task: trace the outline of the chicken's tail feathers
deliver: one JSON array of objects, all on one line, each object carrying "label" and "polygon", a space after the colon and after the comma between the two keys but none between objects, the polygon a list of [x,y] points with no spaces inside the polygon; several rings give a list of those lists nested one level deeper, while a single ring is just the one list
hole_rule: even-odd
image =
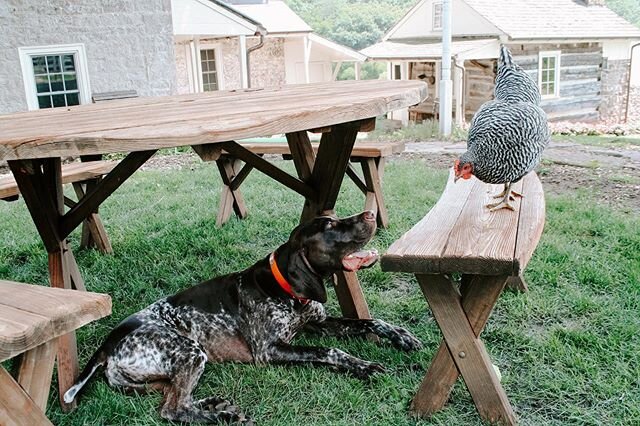
[{"label": "chicken's tail feathers", "polygon": [[516,65],[511,54],[511,53],[507,47],[504,44],[500,46],[500,52],[499,67],[514,68]]}]

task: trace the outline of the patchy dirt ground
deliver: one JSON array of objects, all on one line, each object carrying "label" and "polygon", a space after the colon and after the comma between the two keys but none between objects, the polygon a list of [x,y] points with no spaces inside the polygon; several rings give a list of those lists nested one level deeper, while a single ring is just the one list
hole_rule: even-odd
[{"label": "patchy dirt ground", "polygon": [[[606,147],[566,143],[553,143],[545,152],[542,163],[538,166],[537,170],[546,191],[557,194],[573,193],[579,190],[588,190],[604,204],[640,213],[640,146]],[[421,142],[407,144],[405,152],[399,157],[410,158],[424,158],[432,167],[443,168],[451,167],[455,158],[465,150],[465,143]]]},{"label": "patchy dirt ground", "polygon": [[[640,212],[640,146],[634,145],[615,147],[594,146],[562,142],[554,143],[545,152],[543,161],[537,170],[547,192],[558,194],[573,193],[579,190],[586,190],[592,193],[604,204],[636,213]],[[397,159],[422,158],[431,167],[446,169],[452,166],[454,158],[465,150],[466,143],[436,142],[414,142],[406,144],[405,152],[394,157]],[[194,153],[182,153],[174,155],[160,155],[152,157],[141,169],[169,170],[190,167],[201,161]],[[9,173],[8,168],[0,166],[0,175]]]}]

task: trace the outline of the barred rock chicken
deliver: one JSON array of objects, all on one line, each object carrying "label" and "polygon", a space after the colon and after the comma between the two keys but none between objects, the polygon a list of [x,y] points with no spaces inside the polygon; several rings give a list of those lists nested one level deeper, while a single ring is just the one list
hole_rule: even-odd
[{"label": "barred rock chicken", "polygon": [[502,45],[499,59],[495,90],[495,100],[484,103],[473,117],[469,131],[466,151],[454,163],[455,181],[460,178],[468,179],[473,175],[485,183],[505,185],[504,191],[494,198],[502,198],[500,202],[485,206],[493,211],[504,208],[515,210],[509,203],[513,196],[522,196],[510,190],[511,185],[521,179],[539,163],[543,151],[549,142],[550,134],[546,114],[540,107],[541,98],[539,90],[533,79],[515,63],[508,49]]}]

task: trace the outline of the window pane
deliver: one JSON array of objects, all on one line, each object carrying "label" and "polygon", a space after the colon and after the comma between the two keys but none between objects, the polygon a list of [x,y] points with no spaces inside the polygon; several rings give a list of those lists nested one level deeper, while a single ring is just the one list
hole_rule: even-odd
[{"label": "window pane", "polygon": [[554,82],[555,82],[555,70],[551,69],[553,70],[548,71],[548,77],[549,81]]},{"label": "window pane", "polygon": [[78,88],[77,83],[76,74],[66,74],[64,75],[65,85],[65,89],[68,90],[77,90]]},{"label": "window pane", "polygon": [[46,56],[47,60],[48,70],[49,73],[59,73],[62,71],[60,61],[60,56]]},{"label": "window pane", "polygon": [[54,95],[50,96],[52,97],[53,106],[56,107],[62,107],[66,106],[65,99],[65,95],[63,94],[59,94],[61,95]]},{"label": "window pane", "polygon": [[78,93],[70,93],[66,95],[67,99],[67,106],[78,105],[79,105],[79,98]]},{"label": "window pane", "polygon": [[46,66],[45,57],[43,56],[35,56],[37,57],[32,57],[32,61],[34,70],[34,74],[38,75],[39,74],[46,74],[47,70],[46,71]]},{"label": "window pane", "polygon": [[51,108],[51,100],[49,95],[44,95],[46,96],[38,96],[38,98],[39,108],[43,109],[44,108]]},{"label": "window pane", "polygon": [[60,91],[64,91],[63,81],[63,77],[62,74],[54,74],[56,75],[51,75],[49,76],[51,85],[51,91],[54,92]]},{"label": "window pane", "polygon": [[207,61],[202,61],[201,67],[203,72],[208,72],[209,70],[209,66]]},{"label": "window pane", "polygon": [[547,82],[548,80],[548,72],[547,70],[543,70],[542,72],[541,81],[543,82]]},{"label": "window pane", "polygon": [[555,83],[551,82],[550,84],[549,82],[549,87],[548,94],[552,95],[555,94]]},{"label": "window pane", "polygon": [[71,72],[75,71],[75,64],[73,55],[63,55],[62,58],[63,66],[63,70],[66,72]]},{"label": "window pane", "polygon": [[43,93],[50,92],[49,79],[47,75],[43,75],[45,76],[36,76],[35,79],[36,85],[36,89],[37,93]]},{"label": "window pane", "polygon": [[542,60],[542,69],[547,69],[548,67],[548,59],[547,57],[543,57]]}]

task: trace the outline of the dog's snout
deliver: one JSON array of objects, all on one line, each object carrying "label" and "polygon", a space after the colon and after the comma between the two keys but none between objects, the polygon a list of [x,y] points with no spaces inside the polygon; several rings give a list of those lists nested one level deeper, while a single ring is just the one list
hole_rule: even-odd
[{"label": "dog's snout", "polygon": [[366,221],[375,221],[376,219],[376,215],[374,211],[368,210],[369,211],[364,211],[362,215],[363,215],[363,219]]}]

